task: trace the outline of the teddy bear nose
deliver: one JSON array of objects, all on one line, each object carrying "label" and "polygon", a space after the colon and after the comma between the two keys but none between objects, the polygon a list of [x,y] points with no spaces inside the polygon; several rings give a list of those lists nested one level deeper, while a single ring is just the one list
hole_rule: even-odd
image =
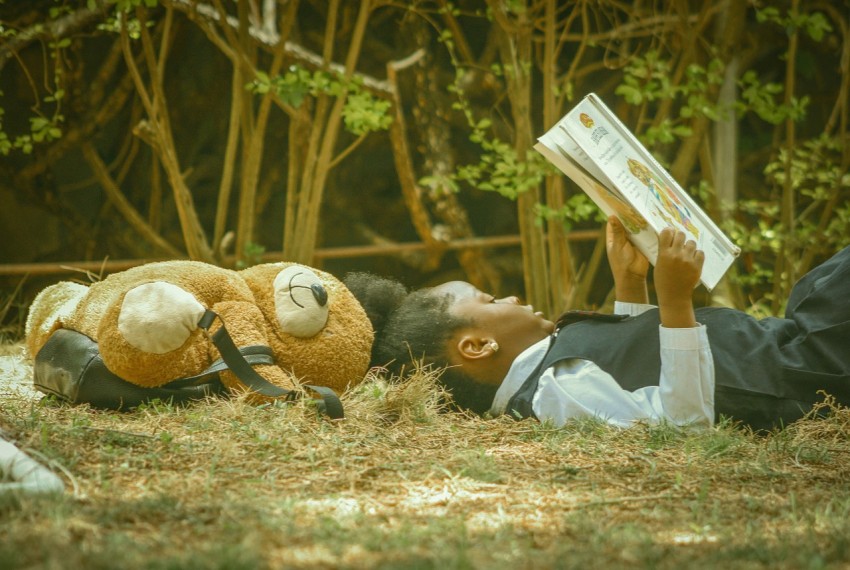
[{"label": "teddy bear nose", "polygon": [[316,283],[309,286],[315,299],[319,306],[326,306],[328,299],[328,295],[325,289],[321,284]]}]

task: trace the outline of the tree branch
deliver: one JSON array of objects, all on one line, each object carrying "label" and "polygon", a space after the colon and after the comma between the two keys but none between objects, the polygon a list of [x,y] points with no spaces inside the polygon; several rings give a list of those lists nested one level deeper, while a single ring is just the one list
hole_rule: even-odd
[{"label": "tree branch", "polygon": [[45,22],[41,21],[20,32],[0,45],[0,71],[1,73],[6,63],[19,51],[27,46],[32,42],[51,39],[60,39],[80,31],[94,23],[103,20],[108,10],[104,3],[98,1],[98,6],[92,9],[83,8],[55,20]]},{"label": "tree branch", "polygon": [[[346,75],[346,66],[335,62],[327,62],[319,55],[291,41],[284,41],[284,48],[286,55],[291,58],[316,68],[327,69],[341,75]],[[197,3],[186,0],[164,0],[163,4],[169,3],[177,9],[185,13],[192,19],[200,17],[221,23],[222,17],[215,8],[207,4]],[[281,40],[281,35],[251,25],[248,32],[252,38],[267,48],[275,48]],[[380,95],[386,96],[390,94],[390,85],[385,81],[360,73],[351,74],[363,83],[364,87]],[[228,26],[234,29],[238,28],[238,18],[229,15],[225,18]]]},{"label": "tree branch", "polygon": [[147,223],[141,215],[126,198],[109,173],[105,164],[91,143],[86,141],[82,146],[82,151],[85,158],[106,194],[108,199],[134,230],[157,250],[172,258],[181,258],[185,256],[161,236]]}]

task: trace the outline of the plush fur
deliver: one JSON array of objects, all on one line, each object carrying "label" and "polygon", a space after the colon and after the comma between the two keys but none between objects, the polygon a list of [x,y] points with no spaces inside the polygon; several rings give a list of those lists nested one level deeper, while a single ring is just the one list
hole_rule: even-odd
[{"label": "plush fur", "polygon": [[[275,278],[292,263],[263,264],[238,272],[194,261],[169,261],[144,265],[111,275],[89,287],[64,281],[44,289],[32,303],[27,322],[27,350],[33,358],[56,329],[65,328],[81,332],[97,342],[106,367],[134,385],[156,387],[175,379],[199,373],[221,355],[203,331],[195,326],[198,314],[209,308],[219,315],[237,346],[262,345],[272,347],[276,365],[259,365],[255,369],[271,383],[292,390],[299,382],[328,386],[339,393],[362,380],[368,368],[374,334],[368,316],[354,297],[340,281],[328,273],[304,266],[296,266],[297,281],[279,278],[276,292]],[[305,331],[303,324],[295,327],[279,319],[298,318],[297,310],[308,311],[308,330],[321,329],[307,337],[294,336],[284,330]],[[222,373],[222,380],[231,391],[244,388],[233,373]],[[282,280],[292,284],[292,291],[280,289]],[[278,310],[280,303],[289,303],[288,310]]]}]

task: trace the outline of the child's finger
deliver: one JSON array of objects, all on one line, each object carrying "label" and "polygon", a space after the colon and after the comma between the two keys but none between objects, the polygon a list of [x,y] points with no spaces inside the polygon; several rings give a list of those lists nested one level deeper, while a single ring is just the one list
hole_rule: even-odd
[{"label": "child's finger", "polygon": [[612,215],[608,219],[606,229],[606,243],[609,248],[614,246],[621,245],[625,240],[625,232],[621,222],[617,217]]}]

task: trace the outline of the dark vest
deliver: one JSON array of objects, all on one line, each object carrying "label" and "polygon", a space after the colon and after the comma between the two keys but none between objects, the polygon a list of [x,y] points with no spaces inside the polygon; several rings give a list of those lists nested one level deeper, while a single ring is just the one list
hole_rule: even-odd
[{"label": "dark vest", "polygon": [[[721,414],[757,429],[768,429],[793,422],[809,411],[814,403],[823,399],[817,390],[824,390],[834,395],[841,403],[850,403],[850,380],[846,370],[815,370],[792,345],[799,340],[797,326],[792,320],[773,318],[758,320],[742,312],[723,308],[702,308],[696,310],[697,320],[706,327],[715,367],[715,408],[717,420]],[[656,308],[636,317],[630,317],[618,322],[587,320],[566,326],[557,333],[545,358],[508,403],[507,412],[515,417],[530,417],[534,415],[531,406],[540,376],[547,369],[561,360],[576,358],[590,360],[612,376],[622,388],[631,391],[650,385],[658,385],[660,370],[659,312]]]}]

